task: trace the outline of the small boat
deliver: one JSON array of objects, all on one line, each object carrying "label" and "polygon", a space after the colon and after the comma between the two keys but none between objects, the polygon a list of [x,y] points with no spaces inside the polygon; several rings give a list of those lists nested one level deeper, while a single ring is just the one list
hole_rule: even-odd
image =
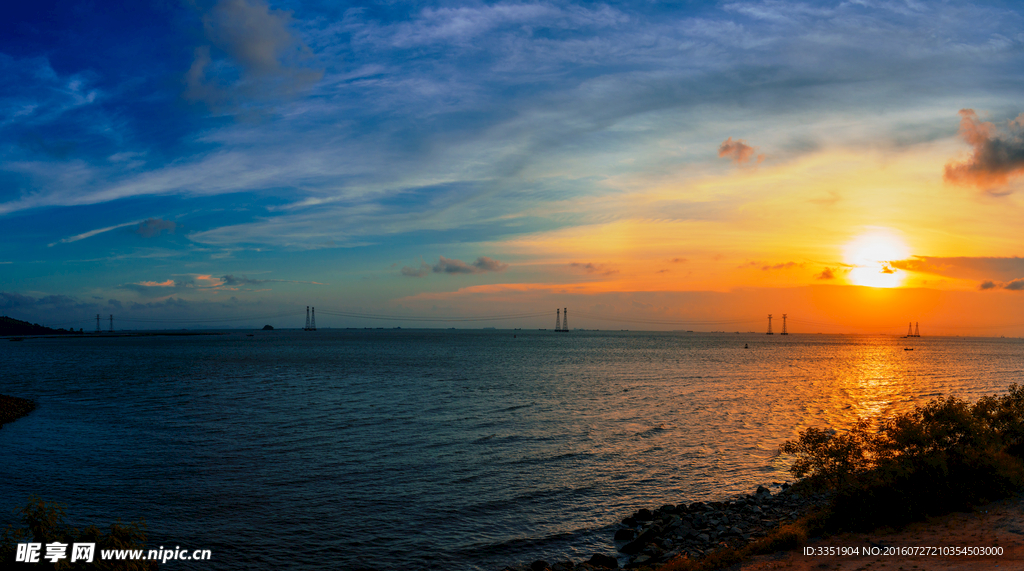
[{"label": "small boat", "polygon": [[904,351],[912,351],[915,349],[913,348],[904,348]]}]

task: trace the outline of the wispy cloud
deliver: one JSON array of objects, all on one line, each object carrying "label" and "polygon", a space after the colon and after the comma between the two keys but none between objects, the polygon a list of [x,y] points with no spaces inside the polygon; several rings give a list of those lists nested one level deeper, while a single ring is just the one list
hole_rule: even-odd
[{"label": "wispy cloud", "polygon": [[48,247],[52,247],[59,243],[70,243],[85,239],[103,233],[125,227],[144,223],[144,221],[134,221],[93,230],[62,239],[56,242],[48,244]]}]

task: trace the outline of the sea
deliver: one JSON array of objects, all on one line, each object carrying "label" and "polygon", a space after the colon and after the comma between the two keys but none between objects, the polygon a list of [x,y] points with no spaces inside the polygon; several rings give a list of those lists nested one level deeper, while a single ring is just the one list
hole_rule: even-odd
[{"label": "sea", "polygon": [[862,417],[880,419],[948,394],[967,399],[1004,392],[1014,383],[1024,383],[1024,339],[614,331],[322,329],[318,331],[229,331],[214,335],[83,336],[0,341],[0,393],[34,399],[39,409],[0,430],[0,527],[17,522],[15,511],[32,495],[64,505],[69,523],[78,526],[145,520],[149,549],[210,550],[210,561],[168,561],[165,569],[316,568],[396,570],[496,571],[515,563],[586,559],[596,552],[615,554],[615,524],[639,508],[732,498],[794,479],[778,446],[809,427],[844,429]]}]

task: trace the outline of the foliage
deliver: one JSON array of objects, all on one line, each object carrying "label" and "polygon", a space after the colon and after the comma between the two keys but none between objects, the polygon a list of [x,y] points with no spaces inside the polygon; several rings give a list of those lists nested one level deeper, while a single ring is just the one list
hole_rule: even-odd
[{"label": "foliage", "polygon": [[[9,525],[0,535],[0,568],[46,570],[74,570],[83,569],[105,571],[144,571],[157,569],[157,561],[131,560],[100,560],[101,550],[145,550],[145,522],[134,522],[123,525],[120,521],[110,525],[106,531],[92,525],[80,530],[71,527],[65,522],[66,514],[63,506],[31,496],[25,506],[16,510],[22,525],[19,529]],[[17,544],[30,542],[44,544],[41,553],[45,554],[45,544],[56,542],[68,544],[67,559],[58,560],[54,565],[42,557],[38,563],[15,563]],[[75,543],[95,543],[94,561],[90,563],[82,562],[70,563],[70,548]]]},{"label": "foliage", "polygon": [[809,485],[825,488],[832,492],[831,527],[864,529],[882,525],[901,525],[924,516],[940,514],[1007,496],[1024,486],[1024,388],[1012,385],[1007,395],[985,397],[973,404],[955,397],[938,398],[909,412],[881,421],[878,431],[871,433],[869,420],[861,420],[846,433],[812,428],[802,432],[798,440],[787,442],[780,447],[781,452],[797,456],[790,472],[800,478],[806,477]]}]

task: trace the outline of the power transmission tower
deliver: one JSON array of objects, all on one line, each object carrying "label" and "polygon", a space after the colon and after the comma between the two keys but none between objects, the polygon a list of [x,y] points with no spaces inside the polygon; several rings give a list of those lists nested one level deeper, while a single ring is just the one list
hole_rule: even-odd
[{"label": "power transmission tower", "polygon": [[561,331],[561,309],[556,309],[556,324],[555,331]]},{"label": "power transmission tower", "polygon": [[562,331],[564,332],[568,332],[567,310],[567,308],[563,308],[563,320]]},{"label": "power transmission tower", "polygon": [[768,326],[767,335],[773,335],[771,324],[772,318],[772,314],[768,314]]},{"label": "power transmission tower", "polygon": [[114,315],[110,314],[109,319],[109,332],[112,333],[113,333],[114,329],[113,328],[113,316]]},{"label": "power transmission tower", "polygon": [[787,314],[783,314],[782,319],[783,317],[783,327],[781,332],[780,335],[788,335],[786,324]]},{"label": "power transmission tower", "polygon": [[920,337],[919,328],[919,324],[920,323],[916,322],[915,323],[914,337]]},{"label": "power transmission tower", "polygon": [[96,317],[96,333],[98,333],[101,331],[100,326],[100,314],[97,314]]},{"label": "power transmission tower", "polygon": [[310,308],[311,307],[307,306],[306,313],[306,318],[305,325],[303,329],[305,331],[311,330],[310,329]]},{"label": "power transmission tower", "polygon": [[315,307],[313,307],[312,310],[310,321],[310,325],[309,330],[316,331],[315,312]]}]

